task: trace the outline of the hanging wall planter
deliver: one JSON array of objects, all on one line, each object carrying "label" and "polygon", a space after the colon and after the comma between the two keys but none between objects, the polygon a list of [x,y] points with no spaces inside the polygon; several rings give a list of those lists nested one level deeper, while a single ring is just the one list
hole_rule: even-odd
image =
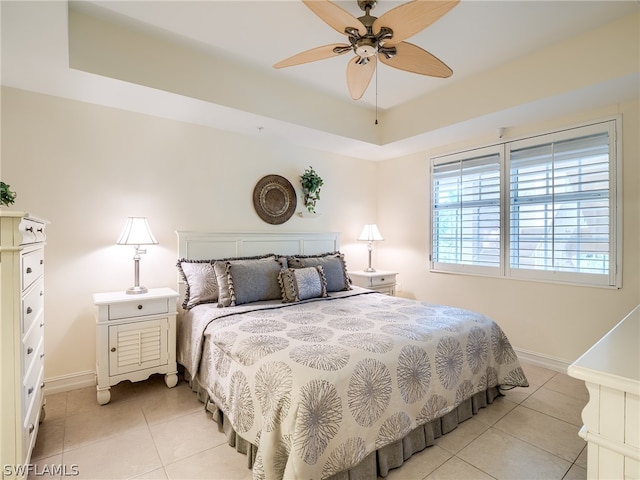
[{"label": "hanging wall planter", "polygon": [[11,206],[14,202],[16,197],[16,193],[11,190],[9,185],[4,182],[0,181],[0,205]]},{"label": "hanging wall planter", "polygon": [[323,182],[322,178],[314,171],[313,167],[310,166],[300,177],[302,187],[304,204],[308,212],[312,214],[316,214],[316,203],[320,198],[320,193]]}]

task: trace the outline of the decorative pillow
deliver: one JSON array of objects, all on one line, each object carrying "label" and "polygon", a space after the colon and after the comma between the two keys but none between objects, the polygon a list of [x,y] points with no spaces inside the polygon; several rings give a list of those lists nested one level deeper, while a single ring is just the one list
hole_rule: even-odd
[{"label": "decorative pillow", "polygon": [[321,264],[313,267],[299,268],[284,268],[280,271],[279,278],[282,294],[283,303],[294,302],[307,299],[321,297],[327,297],[326,279]]},{"label": "decorative pillow", "polygon": [[323,267],[323,271],[326,279],[327,292],[331,292],[347,290],[351,290],[351,282],[347,273],[346,266],[344,259],[344,255],[339,252],[334,252],[325,254],[310,256],[301,256],[287,257],[288,263],[290,268],[302,268],[315,266],[319,265]]},{"label": "decorative pillow", "polygon": [[218,302],[218,286],[213,266],[211,260],[196,260],[180,259],[176,265],[186,285],[185,291],[185,295],[182,306],[184,310],[188,310],[199,304]]},{"label": "decorative pillow", "polygon": [[281,291],[278,279],[278,275],[284,264],[274,254],[269,256],[250,259],[217,261],[213,264],[219,289],[218,306],[223,307],[233,306],[256,301],[269,300],[281,298]]}]

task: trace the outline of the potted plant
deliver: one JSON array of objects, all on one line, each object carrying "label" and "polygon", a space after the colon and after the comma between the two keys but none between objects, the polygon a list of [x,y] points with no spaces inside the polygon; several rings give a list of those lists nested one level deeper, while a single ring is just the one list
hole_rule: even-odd
[{"label": "potted plant", "polygon": [[16,193],[11,190],[9,185],[4,182],[0,181],[0,205],[9,206],[14,203],[16,197]]},{"label": "potted plant", "polygon": [[300,177],[303,193],[304,204],[310,213],[316,213],[315,209],[316,203],[320,198],[320,193],[323,182],[322,178],[315,172],[311,165]]}]

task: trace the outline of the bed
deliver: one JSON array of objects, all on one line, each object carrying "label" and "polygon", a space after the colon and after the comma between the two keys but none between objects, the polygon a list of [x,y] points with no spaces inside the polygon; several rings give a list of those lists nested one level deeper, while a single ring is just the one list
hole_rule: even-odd
[{"label": "bed", "polygon": [[476,312],[380,294],[350,284],[337,233],[207,233],[178,231],[179,287],[184,299],[178,325],[177,357],[191,386],[227,436],[229,444],[245,454],[254,479],[375,479],[398,467],[413,454],[423,449],[500,396],[500,389],[529,386],[526,377],[505,334],[494,321]]}]

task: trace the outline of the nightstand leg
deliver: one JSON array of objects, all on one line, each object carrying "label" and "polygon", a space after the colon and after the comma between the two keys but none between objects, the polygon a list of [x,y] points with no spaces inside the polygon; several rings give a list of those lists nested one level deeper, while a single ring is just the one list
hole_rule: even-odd
[{"label": "nightstand leg", "polygon": [[106,387],[108,388],[101,390],[97,390],[97,400],[100,405],[104,405],[110,402],[110,387]]},{"label": "nightstand leg", "polygon": [[165,375],[165,382],[168,388],[172,388],[176,386],[178,381],[178,376],[174,373],[170,373]]}]

